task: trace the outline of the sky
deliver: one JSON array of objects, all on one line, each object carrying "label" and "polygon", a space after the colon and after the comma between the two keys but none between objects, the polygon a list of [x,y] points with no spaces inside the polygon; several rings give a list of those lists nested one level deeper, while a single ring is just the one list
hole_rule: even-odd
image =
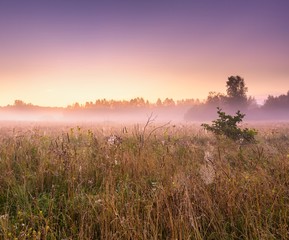
[{"label": "sky", "polygon": [[205,99],[210,91],[225,93],[227,77],[238,75],[243,77],[249,90],[248,95],[255,96],[258,101],[265,99],[268,94],[275,95],[286,93],[289,89],[289,0],[253,0],[247,1],[217,0],[150,0],[145,1],[127,0],[118,1],[58,0],[45,1],[27,0],[0,0],[0,106],[14,103],[15,98],[40,106],[66,106],[75,102],[83,103],[103,98],[119,100],[142,97],[153,102],[160,98],[172,98],[176,100],[190,98]]}]

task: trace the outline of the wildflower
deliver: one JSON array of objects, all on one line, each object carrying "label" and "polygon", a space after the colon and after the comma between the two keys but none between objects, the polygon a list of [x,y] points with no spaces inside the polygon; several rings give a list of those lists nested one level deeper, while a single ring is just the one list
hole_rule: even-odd
[{"label": "wildflower", "polygon": [[107,143],[110,145],[118,145],[122,142],[122,138],[118,136],[114,135],[112,135],[108,138]]},{"label": "wildflower", "polygon": [[152,190],[155,191],[156,191],[156,190],[158,186],[158,182],[154,181],[151,182]]},{"label": "wildflower", "polygon": [[0,215],[0,220],[4,220],[8,219],[9,215],[7,214],[3,214],[5,215]]},{"label": "wildflower", "polygon": [[240,138],[238,141],[241,146],[244,142],[244,138]]},{"label": "wildflower", "polygon": [[88,180],[88,184],[93,184],[93,180]]},{"label": "wildflower", "polygon": [[98,199],[94,202],[97,204],[102,204],[103,200],[102,199]]}]

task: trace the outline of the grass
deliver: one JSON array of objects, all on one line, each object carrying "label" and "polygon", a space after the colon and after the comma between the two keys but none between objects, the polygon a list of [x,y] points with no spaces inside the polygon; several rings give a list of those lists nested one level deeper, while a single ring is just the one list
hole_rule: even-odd
[{"label": "grass", "polygon": [[[258,143],[241,146],[227,139],[216,139],[198,127],[166,125],[159,127],[150,122],[145,127],[138,125],[129,127],[93,126],[72,127],[68,126],[38,126],[2,127],[0,137],[0,239],[289,239],[289,128],[286,124],[275,127],[269,126],[259,126]],[[110,141],[110,133],[122,138],[114,142]]]}]

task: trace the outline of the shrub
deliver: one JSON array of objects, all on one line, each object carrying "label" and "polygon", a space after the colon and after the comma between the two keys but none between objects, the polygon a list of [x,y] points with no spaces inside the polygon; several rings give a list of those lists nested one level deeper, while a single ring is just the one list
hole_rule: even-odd
[{"label": "shrub", "polygon": [[241,123],[245,115],[246,114],[243,114],[239,111],[237,111],[235,116],[233,116],[229,115],[222,111],[222,109],[218,107],[217,112],[219,116],[219,118],[213,121],[212,124],[213,125],[205,124],[200,125],[202,126],[207,130],[213,133],[218,136],[221,135],[225,136],[230,139],[237,141],[238,140],[249,142],[254,142],[255,140],[255,136],[257,133],[255,129],[250,129],[246,128],[242,129],[237,126],[237,124]]}]

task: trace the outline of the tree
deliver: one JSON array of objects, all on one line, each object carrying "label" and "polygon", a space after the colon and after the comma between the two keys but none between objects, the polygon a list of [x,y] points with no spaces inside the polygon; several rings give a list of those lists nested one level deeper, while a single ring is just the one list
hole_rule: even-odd
[{"label": "tree", "polygon": [[79,109],[81,107],[79,103],[77,102],[73,104],[73,108],[75,109]]},{"label": "tree", "polygon": [[163,105],[166,106],[175,106],[175,103],[173,99],[171,98],[167,98],[163,101]]},{"label": "tree", "polygon": [[156,102],[156,106],[158,107],[162,106],[162,102],[160,98],[158,98]]},{"label": "tree", "polygon": [[14,106],[18,107],[22,107],[26,105],[26,103],[24,101],[20,100],[15,100],[14,102]]},{"label": "tree", "polygon": [[218,106],[222,106],[224,102],[225,96],[223,94],[214,92],[209,92],[209,96],[207,97],[206,104],[210,106],[216,107]]},{"label": "tree", "polygon": [[244,79],[239,76],[230,76],[228,79],[227,83],[226,81],[227,93],[227,98],[228,104],[232,106],[245,107],[247,104],[247,96],[246,94],[248,90],[246,86],[245,85]]},{"label": "tree", "polygon": [[271,95],[269,95],[265,101],[264,106],[262,107],[269,109],[288,109],[289,105],[289,90],[285,96],[285,94],[281,94],[281,95],[275,97]]}]

